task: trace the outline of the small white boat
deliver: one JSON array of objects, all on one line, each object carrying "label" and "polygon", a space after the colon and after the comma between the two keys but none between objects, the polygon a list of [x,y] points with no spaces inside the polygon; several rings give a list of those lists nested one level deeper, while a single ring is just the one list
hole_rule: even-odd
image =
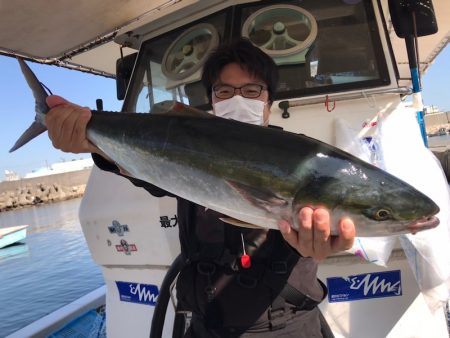
[{"label": "small white boat", "polygon": [[26,233],[28,225],[19,225],[21,226],[16,226],[4,228],[0,228],[0,249],[25,239],[26,237]]}]

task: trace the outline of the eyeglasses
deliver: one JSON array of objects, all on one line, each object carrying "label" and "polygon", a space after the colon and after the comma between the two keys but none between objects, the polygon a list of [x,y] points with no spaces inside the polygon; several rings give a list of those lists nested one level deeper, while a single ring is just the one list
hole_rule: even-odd
[{"label": "eyeglasses", "polygon": [[216,97],[220,99],[229,99],[235,95],[236,90],[240,90],[241,95],[246,98],[258,98],[261,94],[262,91],[267,89],[267,87],[263,85],[257,84],[247,84],[240,87],[235,87],[230,85],[221,84],[213,86],[213,90]]}]

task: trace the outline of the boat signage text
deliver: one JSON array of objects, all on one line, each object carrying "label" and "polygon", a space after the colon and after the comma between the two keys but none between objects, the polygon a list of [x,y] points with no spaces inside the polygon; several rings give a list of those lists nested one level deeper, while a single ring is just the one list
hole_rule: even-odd
[{"label": "boat signage text", "polygon": [[401,275],[400,270],[393,270],[395,271],[375,272],[344,277],[335,277],[327,278],[327,285],[329,290],[328,299],[329,303],[336,302],[341,302],[365,299],[387,297],[402,296]]}]

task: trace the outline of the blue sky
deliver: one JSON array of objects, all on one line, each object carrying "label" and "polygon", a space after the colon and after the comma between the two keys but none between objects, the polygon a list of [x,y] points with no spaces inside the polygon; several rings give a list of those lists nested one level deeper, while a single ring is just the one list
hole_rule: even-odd
[{"label": "blue sky", "polygon": [[433,105],[438,107],[443,111],[450,111],[450,88],[449,84],[450,78],[450,45],[446,45],[448,46],[440,53],[422,79],[423,93],[423,101],[425,105]]},{"label": "blue sky", "polygon": [[[20,135],[30,124],[34,117],[34,99],[23,77],[18,64],[14,58],[0,56],[0,115],[1,119],[0,128],[0,182],[4,177],[5,169],[12,170],[22,175],[35,169],[57,162],[89,157],[87,154],[70,154],[55,150],[45,133],[12,154],[8,153],[8,151]],[[58,67],[28,63],[37,76],[54,94],[58,94],[75,103],[95,109],[95,102],[97,98],[103,98],[105,110],[120,110],[122,103],[116,99],[115,80]],[[437,57],[434,63],[423,78],[423,100],[425,105],[434,105],[445,111],[450,111],[450,88],[448,84],[450,80],[450,45]]]}]

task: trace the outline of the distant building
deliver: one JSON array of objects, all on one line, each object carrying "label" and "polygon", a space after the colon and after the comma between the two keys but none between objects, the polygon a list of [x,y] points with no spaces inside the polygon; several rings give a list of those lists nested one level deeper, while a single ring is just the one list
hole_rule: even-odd
[{"label": "distant building", "polygon": [[424,107],[424,112],[426,115],[429,114],[433,114],[442,113],[439,108],[440,107],[435,106],[431,105],[433,106],[428,106]]},{"label": "distant building", "polygon": [[4,175],[5,179],[3,180],[8,181],[15,181],[20,180],[20,176],[16,173],[14,171],[6,170],[5,171]]},{"label": "distant building", "polygon": [[25,174],[24,178],[30,178],[50,175],[76,171],[86,169],[92,168],[93,164],[94,164],[92,158],[82,159],[56,163],[52,164],[48,167],[44,167],[34,170],[30,173]]}]

